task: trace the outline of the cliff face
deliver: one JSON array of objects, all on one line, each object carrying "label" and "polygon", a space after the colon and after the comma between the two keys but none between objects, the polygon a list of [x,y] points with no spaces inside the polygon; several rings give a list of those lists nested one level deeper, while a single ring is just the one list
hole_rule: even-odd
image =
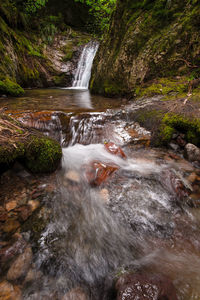
[{"label": "cliff face", "polygon": [[184,76],[192,79],[200,77],[200,41],[199,37],[200,19],[200,9],[199,0],[147,0],[143,1],[139,0],[118,0],[116,10],[113,17],[110,29],[98,52],[94,63],[91,84],[91,88],[94,93],[99,93],[112,96],[129,94],[134,95],[135,91],[139,85],[163,77],[173,78],[177,76]]}]

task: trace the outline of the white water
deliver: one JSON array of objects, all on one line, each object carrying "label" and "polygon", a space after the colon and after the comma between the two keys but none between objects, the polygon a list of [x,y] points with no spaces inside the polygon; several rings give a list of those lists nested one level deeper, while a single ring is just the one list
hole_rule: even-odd
[{"label": "white water", "polygon": [[97,42],[91,41],[93,42],[88,43],[84,48],[80,58],[75,76],[72,86],[73,88],[80,89],[88,89],[91,75],[91,71],[94,58],[98,49],[99,44]]}]

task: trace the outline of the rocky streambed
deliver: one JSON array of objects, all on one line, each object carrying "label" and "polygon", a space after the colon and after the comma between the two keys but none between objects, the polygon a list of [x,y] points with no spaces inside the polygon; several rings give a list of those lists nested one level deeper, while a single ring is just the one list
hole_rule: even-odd
[{"label": "rocky streambed", "polygon": [[[36,128],[43,132],[48,138],[52,137],[61,143],[63,155],[62,166],[52,175],[33,175],[27,168],[16,162],[11,169],[3,173],[1,177],[0,208],[0,262],[1,266],[0,299],[6,299],[120,299],[159,299],[163,296],[167,299],[198,299],[200,294],[199,285],[199,230],[200,172],[198,158],[198,148],[188,145],[186,138],[182,137],[186,144],[180,147],[179,152],[150,147],[152,140],[151,132],[142,127],[131,118],[141,107],[140,102],[114,109],[96,109],[92,102],[90,109],[80,108],[76,111],[53,111],[46,106],[44,110],[26,111],[21,109],[7,112],[22,123],[25,131]],[[187,154],[190,161],[184,159],[184,149]]]}]

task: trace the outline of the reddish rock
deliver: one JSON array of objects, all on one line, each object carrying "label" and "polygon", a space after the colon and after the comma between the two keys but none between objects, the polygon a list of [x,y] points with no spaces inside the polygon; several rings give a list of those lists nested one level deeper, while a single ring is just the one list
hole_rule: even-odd
[{"label": "reddish rock", "polygon": [[105,149],[109,152],[114,155],[116,155],[122,158],[126,158],[126,156],[122,149],[114,143],[112,142],[108,142],[104,144]]},{"label": "reddish rock", "polygon": [[162,275],[154,275],[132,274],[128,274],[120,277],[116,284],[117,296],[117,300],[159,300],[163,299],[168,300],[178,300],[175,288],[171,281],[166,277]]},{"label": "reddish rock", "polygon": [[99,186],[109,178],[119,167],[115,165],[109,165],[99,162],[93,162],[87,167],[85,172],[86,178],[89,184],[96,186]]},{"label": "reddish rock", "polygon": [[169,170],[166,170],[162,172],[161,183],[172,195],[176,196],[178,200],[184,199],[184,198],[189,196],[189,192],[185,186],[184,185],[180,178],[177,177],[174,173]]},{"label": "reddish rock", "polygon": [[21,294],[21,292],[19,288],[20,287],[14,286],[7,281],[2,281],[0,284],[0,299],[3,300],[18,300],[22,299]]},{"label": "reddish rock", "polygon": [[8,217],[8,215],[5,209],[1,206],[0,207],[0,221],[6,221]]},{"label": "reddish rock", "polygon": [[16,231],[20,226],[20,224],[17,220],[13,219],[8,219],[2,227],[2,230],[7,233],[10,233]]}]

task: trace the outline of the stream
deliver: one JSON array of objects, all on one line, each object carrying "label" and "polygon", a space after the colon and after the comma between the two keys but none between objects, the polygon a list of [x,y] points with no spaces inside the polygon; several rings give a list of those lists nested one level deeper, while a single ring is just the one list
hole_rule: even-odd
[{"label": "stream", "polygon": [[[20,243],[12,252],[24,256],[15,265],[15,269],[3,267],[0,278],[15,283],[16,299],[33,300],[53,299],[64,300],[103,300],[116,299],[112,282],[128,271],[162,274],[170,278],[175,286],[179,300],[200,300],[200,210],[195,201],[199,196],[199,186],[200,170],[187,161],[182,156],[166,150],[150,148],[151,133],[132,120],[129,115],[130,111],[138,109],[157,99],[151,98],[144,102],[129,103],[120,99],[112,99],[91,95],[88,90],[74,89],[39,89],[28,90],[22,99],[7,98],[0,100],[7,113],[16,118],[29,127],[40,129],[44,134],[56,139],[61,143],[63,150],[62,164],[55,174],[42,176],[33,176],[18,165],[3,175],[1,181],[2,187],[0,197],[1,203],[19,202],[19,207],[30,203],[38,206],[32,215],[24,219],[14,236]],[[106,149],[106,144],[112,141],[122,149],[126,157],[115,155]],[[92,178],[94,171],[94,162],[103,170],[109,170],[105,177],[96,182]],[[10,231],[1,228],[0,250],[5,248]],[[15,213],[15,208],[11,208],[11,221]],[[17,267],[21,275],[17,277]]]}]

